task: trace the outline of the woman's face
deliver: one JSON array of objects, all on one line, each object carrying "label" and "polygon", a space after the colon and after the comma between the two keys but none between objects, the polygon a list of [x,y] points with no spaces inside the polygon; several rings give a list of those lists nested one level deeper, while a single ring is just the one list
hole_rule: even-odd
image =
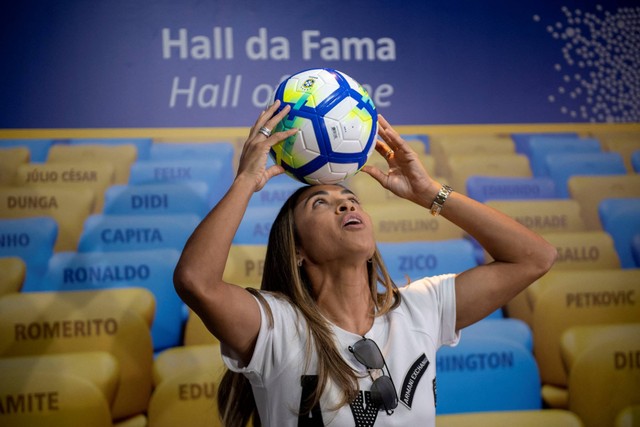
[{"label": "woman's face", "polygon": [[306,189],[299,198],[294,210],[294,218],[300,242],[299,252],[304,259],[317,264],[338,259],[364,261],[372,257],[375,251],[375,243],[371,218],[362,208],[356,196],[349,190],[337,185],[315,185]]}]

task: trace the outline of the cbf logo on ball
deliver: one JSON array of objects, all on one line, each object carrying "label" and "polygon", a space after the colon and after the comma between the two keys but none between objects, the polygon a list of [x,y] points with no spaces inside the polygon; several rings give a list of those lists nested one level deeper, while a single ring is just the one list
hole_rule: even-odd
[{"label": "cbf logo on ball", "polygon": [[356,174],[364,165],[375,148],[375,139],[377,131],[377,114],[375,106],[365,89],[351,77],[334,69],[320,68],[298,72],[282,82],[276,90],[272,101],[280,100],[282,109],[286,104],[291,106],[290,113],[275,127],[274,132],[297,128],[299,133],[274,146],[270,153],[276,163],[283,166],[288,175],[308,184],[333,184],[338,183]]}]

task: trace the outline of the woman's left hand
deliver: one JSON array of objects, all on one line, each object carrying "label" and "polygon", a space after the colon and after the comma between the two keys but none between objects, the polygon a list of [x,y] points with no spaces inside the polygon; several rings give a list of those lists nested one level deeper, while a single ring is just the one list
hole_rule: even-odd
[{"label": "woman's left hand", "polygon": [[383,117],[378,115],[378,134],[383,141],[377,140],[376,149],[387,161],[389,168],[386,173],[374,166],[366,165],[361,170],[368,174],[378,181],[382,186],[398,196],[426,206],[427,200],[432,200],[439,186],[426,171],[418,156],[411,148]]}]

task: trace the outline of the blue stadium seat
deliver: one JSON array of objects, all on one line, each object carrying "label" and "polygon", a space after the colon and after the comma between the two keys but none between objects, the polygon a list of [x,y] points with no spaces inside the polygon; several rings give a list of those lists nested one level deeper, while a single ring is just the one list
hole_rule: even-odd
[{"label": "blue stadium seat", "polygon": [[137,160],[144,160],[149,159],[151,149],[153,142],[151,138],[78,138],[76,139],[69,139],[69,145],[91,145],[95,144],[102,145],[125,145],[129,144],[135,146],[137,151]]},{"label": "blue stadium seat", "polygon": [[533,335],[530,327],[522,320],[514,318],[486,318],[464,329],[462,333],[462,339],[464,340],[470,337],[482,338],[485,337],[491,338],[498,337],[512,341],[521,345],[529,351],[533,351]]},{"label": "blue stadium seat", "polygon": [[53,254],[58,232],[58,226],[56,221],[49,217],[34,217],[32,218],[10,219],[0,219],[0,257],[7,257],[13,256],[21,258],[24,262],[26,267],[26,277],[23,286],[24,291],[38,285],[46,272],[49,260]]},{"label": "blue stadium seat", "polygon": [[137,287],[147,289],[154,295],[156,304],[155,317],[151,328],[154,350],[158,350],[179,345],[181,341],[182,330],[185,318],[184,305],[175,292],[172,280],[174,270],[180,255],[177,250],[160,249],[145,251],[97,252],[78,253],[74,252],[62,252],[54,254],[49,261],[48,271],[38,287],[30,290],[37,291],[71,291]]},{"label": "blue stadium seat", "polygon": [[589,138],[569,138],[547,137],[534,137],[529,140],[529,157],[532,172],[534,176],[548,176],[549,174],[546,161],[548,157],[560,154],[595,153],[602,152],[602,148],[600,143],[597,139]]},{"label": "blue stadium seat", "polygon": [[640,150],[636,151],[634,151],[631,156],[631,160],[633,169],[636,173],[640,173]]},{"label": "blue stadium seat", "polygon": [[465,337],[454,347],[444,346],[439,349],[436,356],[437,388],[437,414],[472,412],[542,409],[542,402],[540,390],[541,385],[539,371],[533,354],[519,343],[496,337]]},{"label": "blue stadium seat", "polygon": [[412,281],[425,277],[451,273],[459,273],[470,268],[477,266],[474,250],[472,243],[464,239],[449,239],[451,240],[432,241],[384,242],[377,244],[391,278],[400,285],[407,284],[407,277]]},{"label": "blue stadium seat", "polygon": [[618,254],[622,268],[637,268],[632,251],[632,244],[634,236],[640,233],[640,198],[612,198],[610,199],[603,199],[600,203],[598,209],[603,229],[612,236],[615,248]]},{"label": "blue stadium seat", "polygon": [[27,147],[30,152],[30,161],[34,163],[44,163],[47,159],[49,148],[54,144],[54,139],[0,139],[0,147],[6,148],[11,147]]},{"label": "blue stadium seat", "polygon": [[160,143],[156,142],[151,147],[149,160],[156,161],[189,160],[219,160],[231,164],[234,154],[234,146],[229,142],[184,143]]},{"label": "blue stadium seat", "polygon": [[511,136],[512,140],[514,141],[516,152],[522,154],[529,156],[530,152],[530,140],[534,138],[542,137],[551,138],[563,138],[568,139],[575,138],[579,138],[578,134],[574,132],[537,132],[529,133],[523,132],[525,133],[512,133]]},{"label": "blue stadium seat", "polygon": [[281,206],[261,206],[248,208],[245,213],[233,240],[233,244],[267,244],[271,226],[279,211]]},{"label": "blue stadium seat", "polygon": [[424,153],[428,154],[431,150],[430,149],[430,139],[428,135],[426,134],[401,134],[401,136],[405,141],[409,141],[416,140],[421,142],[424,146]]},{"label": "blue stadium seat", "polygon": [[190,182],[178,184],[171,183],[167,184],[143,185],[121,185],[111,186],[105,193],[104,214],[138,215],[193,214],[198,215],[201,219],[209,210],[207,196],[208,188],[204,182]]},{"label": "blue stadium seat", "polygon": [[570,176],[581,175],[595,176],[602,175],[626,175],[627,171],[622,157],[619,153],[611,152],[600,152],[598,153],[587,153],[555,154],[546,158],[546,162],[550,177],[554,180],[558,196],[562,198],[567,198],[570,196],[567,183]]},{"label": "blue stadium seat", "polygon": [[555,184],[552,179],[545,177],[530,178],[526,177],[500,177],[478,176],[472,176],[467,179],[467,195],[472,198],[478,201],[483,202],[490,200],[512,200],[535,199],[551,199],[556,197]]},{"label": "blue stadium seat", "polygon": [[640,233],[636,234],[635,234],[632,240],[632,252],[634,259],[637,268],[640,268]]},{"label": "blue stadium seat", "polygon": [[289,196],[298,188],[306,184],[293,179],[284,173],[269,180],[261,190],[252,196],[249,203],[249,207],[255,207],[274,206],[281,207]]},{"label": "blue stadium seat", "polygon": [[105,252],[160,249],[164,248],[182,251],[186,241],[197,226],[200,220],[197,215],[189,214],[177,214],[173,215],[91,215],[84,223],[84,228],[79,240],[78,252],[101,251]]},{"label": "blue stadium seat", "polygon": [[232,163],[229,158],[220,158],[201,160],[159,160],[135,162],[131,167],[129,185],[178,183],[195,182],[204,182],[207,186],[207,200],[209,207],[213,207],[222,197],[231,184],[233,179]]}]

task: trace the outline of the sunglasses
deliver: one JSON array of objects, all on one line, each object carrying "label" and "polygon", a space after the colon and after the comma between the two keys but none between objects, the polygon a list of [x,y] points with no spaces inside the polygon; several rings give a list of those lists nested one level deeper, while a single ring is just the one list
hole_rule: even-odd
[{"label": "sunglasses", "polygon": [[398,406],[398,396],[388,368],[384,358],[377,344],[372,340],[364,337],[348,348],[357,360],[369,370],[386,368],[388,375],[383,375],[374,380],[371,389],[371,395],[372,403],[378,407],[383,406],[388,415],[392,414],[394,409]]}]

